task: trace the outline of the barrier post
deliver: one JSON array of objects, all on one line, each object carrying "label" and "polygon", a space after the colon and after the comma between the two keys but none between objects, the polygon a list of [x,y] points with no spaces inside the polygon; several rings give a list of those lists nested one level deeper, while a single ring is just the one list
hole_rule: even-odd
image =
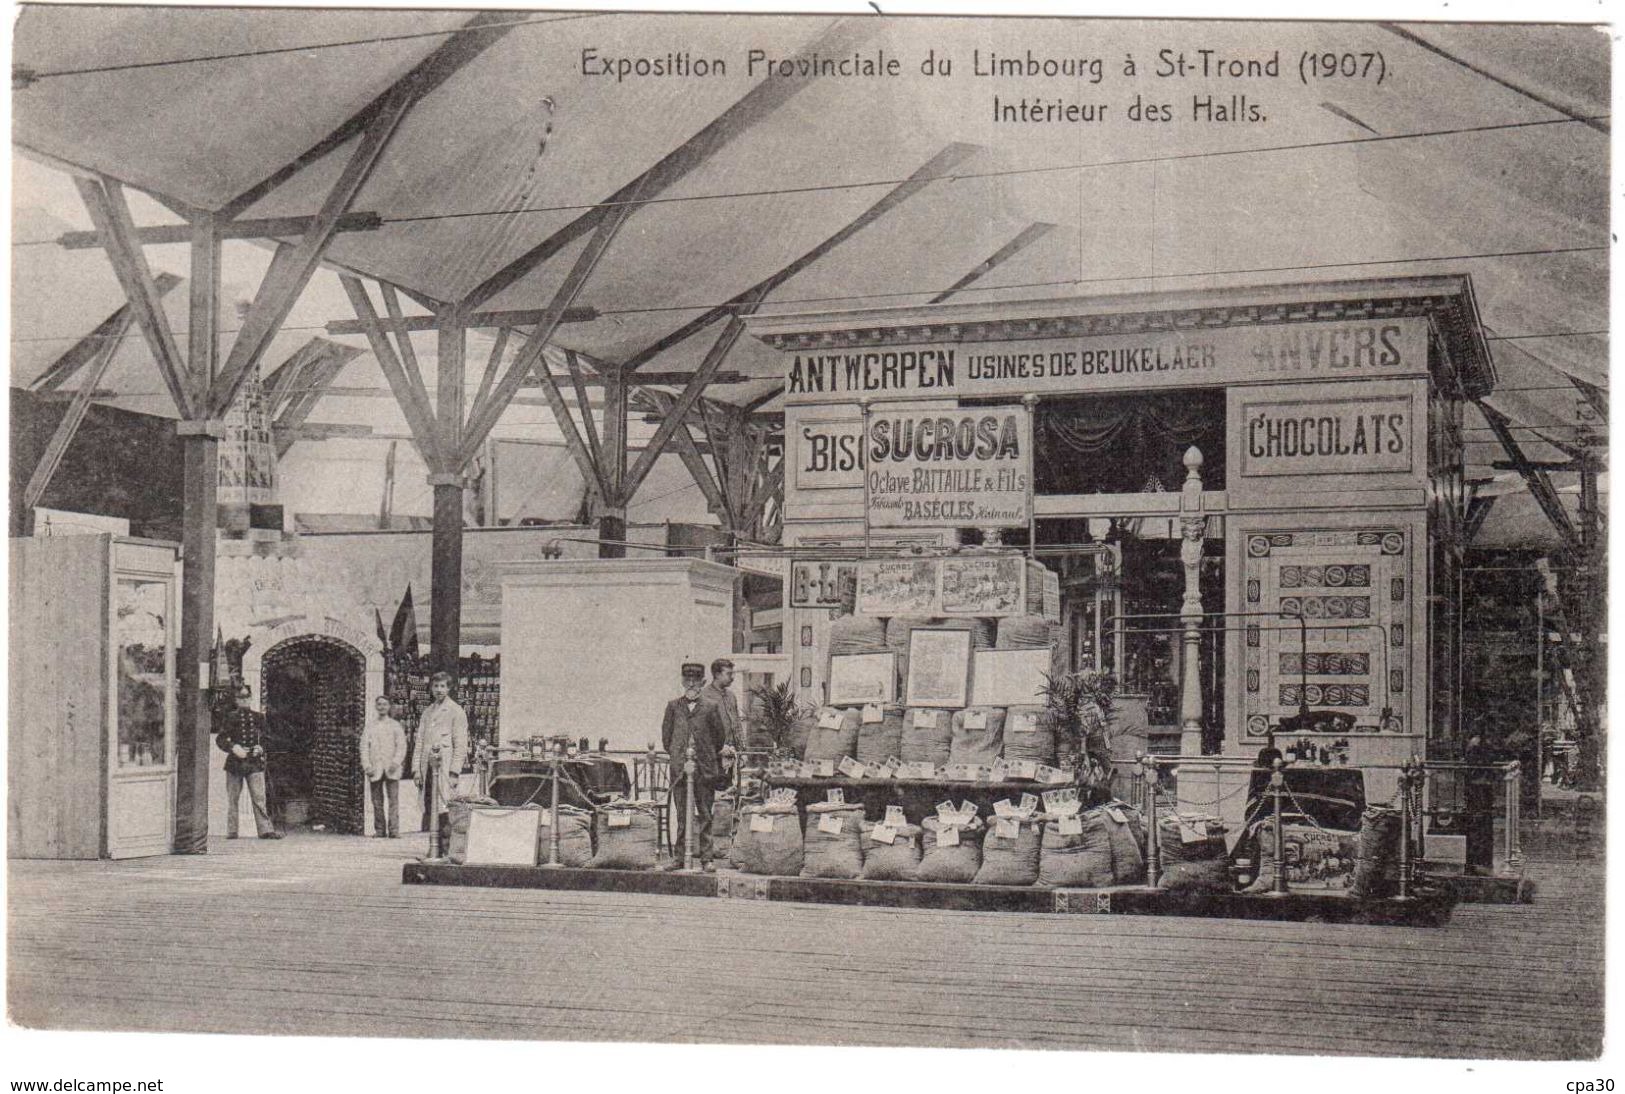
[{"label": "barrier post", "polygon": [[1415,759],[1407,760],[1402,766],[1399,774],[1400,836],[1397,901],[1408,901],[1414,898],[1410,894],[1413,866],[1411,850],[1412,832],[1412,814],[1411,801],[1415,776]]},{"label": "barrier post", "polygon": [[1505,795],[1505,814],[1504,831],[1506,864],[1508,871],[1516,871],[1522,867],[1521,838],[1521,765],[1519,761],[1512,761],[1507,766],[1504,779]]},{"label": "barrier post", "polygon": [[1285,857],[1284,828],[1282,814],[1282,800],[1285,795],[1284,761],[1276,758],[1273,762],[1273,770],[1270,786],[1273,816],[1273,847],[1274,859],[1271,895],[1276,897],[1285,896],[1289,894]]},{"label": "barrier post", "polygon": [[429,787],[429,830],[430,838],[428,852],[428,858],[437,858],[441,856],[440,844],[439,807],[439,776],[440,760],[438,756],[431,755],[427,767]]},{"label": "barrier post", "polygon": [[1149,755],[1144,755],[1141,760],[1144,771],[1145,814],[1147,829],[1147,875],[1149,887],[1155,888],[1159,885],[1162,869],[1159,831],[1156,800],[1157,774],[1156,761]]},{"label": "barrier post", "polygon": [[566,745],[562,739],[555,742],[552,752],[550,802],[550,852],[547,867],[560,868],[560,842],[559,817],[561,761]]},{"label": "barrier post", "polygon": [[694,866],[697,807],[695,788],[696,763],[694,742],[691,737],[687,745],[684,767],[684,776],[686,789],[685,812],[684,870],[692,870]]}]

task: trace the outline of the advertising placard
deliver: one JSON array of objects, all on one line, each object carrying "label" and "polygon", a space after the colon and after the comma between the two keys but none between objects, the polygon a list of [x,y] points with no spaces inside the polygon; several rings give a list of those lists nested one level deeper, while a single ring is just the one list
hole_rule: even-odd
[{"label": "advertising placard", "polygon": [[869,415],[866,442],[865,500],[870,528],[901,529],[956,527],[1026,527],[1031,509],[1032,447],[1031,415],[1024,406],[923,410],[876,410]]}]

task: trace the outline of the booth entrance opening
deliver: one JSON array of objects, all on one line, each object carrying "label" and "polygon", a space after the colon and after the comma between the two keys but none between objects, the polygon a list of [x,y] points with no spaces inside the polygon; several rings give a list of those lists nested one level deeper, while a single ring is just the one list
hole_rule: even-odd
[{"label": "booth entrance opening", "polygon": [[271,810],[284,827],[318,827],[331,832],[358,834],[364,833],[364,795],[359,763],[359,738],[366,719],[366,659],[359,650],[339,639],[323,635],[306,635],[285,640],[267,651],[262,665],[263,701],[267,727],[267,781]]}]

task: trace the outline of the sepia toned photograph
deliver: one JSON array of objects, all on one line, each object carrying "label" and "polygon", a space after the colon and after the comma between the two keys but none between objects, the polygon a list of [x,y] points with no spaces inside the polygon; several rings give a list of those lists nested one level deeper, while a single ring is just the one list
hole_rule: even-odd
[{"label": "sepia toned photograph", "polygon": [[[874,1081],[853,1049],[923,1049],[948,1082],[959,1060],[1015,1084],[1035,1049],[1076,1082],[1119,1052],[1124,1076],[1212,1054],[1238,1069],[1364,1061],[1549,1061],[1551,1088],[1611,1090],[1605,1043],[1611,11],[1591,22],[1345,21],[914,13],[879,3],[820,13],[21,4],[12,15],[6,985],[11,1090],[220,1090],[233,1070],[182,1071],[180,1044],[255,1064],[246,1090],[297,1088],[307,1042],[399,1089],[634,1080],[604,1048],[713,1045],[689,1062],[713,1082]],[[581,1074],[533,1071],[562,1042],[595,1046]],[[132,1032],[154,1067],[92,1047]],[[529,1051],[530,1079],[478,1061]]]}]

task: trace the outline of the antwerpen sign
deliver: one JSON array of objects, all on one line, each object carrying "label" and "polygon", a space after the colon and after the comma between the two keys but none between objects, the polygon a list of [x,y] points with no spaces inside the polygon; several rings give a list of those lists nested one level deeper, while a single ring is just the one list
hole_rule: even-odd
[{"label": "antwerpen sign", "polygon": [[868,418],[864,449],[866,506],[870,528],[1008,527],[1028,525],[1031,509],[1032,463],[1031,412],[1020,406],[924,410],[872,410]]}]

